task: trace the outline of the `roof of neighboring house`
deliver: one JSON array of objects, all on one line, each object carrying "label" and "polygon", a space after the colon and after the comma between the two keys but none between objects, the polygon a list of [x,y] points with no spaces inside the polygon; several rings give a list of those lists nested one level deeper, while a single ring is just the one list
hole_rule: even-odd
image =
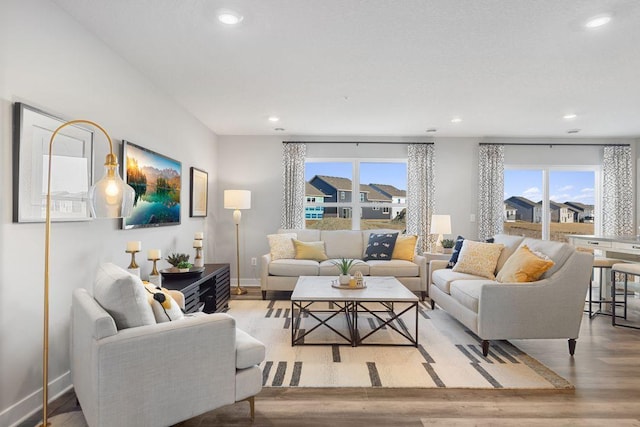
[{"label": "roof of neighboring house", "polygon": [[508,202],[517,207],[520,207],[524,206],[532,208],[536,205],[536,203],[524,197],[518,196],[513,196],[504,201]]},{"label": "roof of neighboring house", "polygon": [[[558,203],[553,201],[550,201],[550,208],[556,210],[564,208],[568,208],[570,207],[562,203]],[[539,201],[536,205],[540,206],[542,205],[542,201]]]},{"label": "roof of neighboring house", "polygon": [[305,195],[307,196],[326,197],[327,195],[317,188],[312,185],[308,182],[305,182]]},{"label": "roof of neighboring house", "polygon": [[594,209],[594,205],[589,205],[578,202],[567,201],[565,204],[566,205],[582,211]]},{"label": "roof of neighboring house", "polygon": [[379,201],[390,202],[391,198],[378,191],[370,185],[362,184],[360,186],[360,191],[368,193],[367,196],[368,201]]},{"label": "roof of neighboring house", "polygon": [[406,197],[406,190],[399,189],[392,185],[384,184],[377,184],[371,183],[368,185],[384,194],[390,197]]},{"label": "roof of neighboring house", "polygon": [[336,190],[347,191],[351,191],[352,187],[351,180],[347,178],[328,176],[320,175],[316,175],[311,181],[316,178],[320,179],[336,189]]},{"label": "roof of neighboring house", "polygon": [[517,206],[512,203],[508,201],[505,201],[504,204],[506,208],[515,209],[517,209]]}]

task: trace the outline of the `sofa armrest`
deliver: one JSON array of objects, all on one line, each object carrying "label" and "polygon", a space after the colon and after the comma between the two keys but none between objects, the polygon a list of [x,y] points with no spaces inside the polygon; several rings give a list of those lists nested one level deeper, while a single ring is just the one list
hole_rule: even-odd
[{"label": "sofa armrest", "polygon": [[421,292],[426,293],[422,295],[425,295],[428,291],[427,284],[428,280],[427,275],[428,277],[428,267],[426,259],[424,256],[415,254],[413,262],[419,266],[420,288]]},{"label": "sofa armrest", "polygon": [[261,290],[266,291],[268,283],[267,277],[269,276],[269,265],[271,261],[271,257],[269,253],[261,256],[260,267],[260,273],[261,281],[260,279]]}]

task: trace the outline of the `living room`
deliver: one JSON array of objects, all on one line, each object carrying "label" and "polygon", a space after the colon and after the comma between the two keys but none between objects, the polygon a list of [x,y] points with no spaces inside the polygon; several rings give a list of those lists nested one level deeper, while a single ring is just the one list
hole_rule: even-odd
[{"label": "living room", "polygon": [[[335,52],[329,39],[310,66],[294,54],[279,56],[281,68],[299,72],[315,66],[320,73],[345,75],[343,84],[322,88],[323,81],[309,83],[310,88],[291,87],[285,97],[306,97],[319,106],[300,113],[257,101],[245,117],[235,117],[226,105],[250,92],[240,83],[215,86],[211,113],[203,106],[197,117],[189,108],[189,94],[176,93],[176,86],[162,86],[159,82],[195,79],[192,75],[155,75],[152,79],[130,56],[141,52],[115,49],[123,42],[107,30],[129,22],[132,33],[169,25],[189,25],[185,15],[164,14],[165,21],[153,21],[154,13],[136,15],[139,22],[127,20],[128,8],[109,8],[112,19],[96,20],[88,11],[108,6],[69,0],[11,0],[0,3],[0,68],[3,205],[0,233],[0,378],[0,425],[13,425],[36,412],[41,404],[44,224],[13,222],[13,105],[19,101],[65,119],[92,119],[106,128],[116,144],[116,152],[122,163],[120,144],[124,139],[182,162],[183,173],[192,167],[208,171],[208,216],[197,218],[188,216],[188,181],[183,179],[183,204],[181,225],[148,229],[123,230],[117,219],[54,223],[51,231],[50,396],[56,396],[71,387],[69,340],[70,307],[73,289],[91,289],[99,264],[109,261],[126,268],[131,257],[125,251],[127,241],[143,241],[143,250],[190,251],[194,234],[203,231],[205,262],[230,262],[232,283],[236,276],[236,245],[232,212],[224,208],[223,191],[231,188],[251,190],[251,209],[243,211],[240,237],[242,286],[258,289],[260,272],[250,261],[270,251],[266,236],[280,228],[282,189],[282,141],[317,142],[306,147],[309,159],[407,159],[407,143],[434,142],[435,209],[451,215],[452,235],[477,237],[478,187],[479,143],[523,144],[505,160],[517,165],[593,165],[593,153],[600,155],[600,144],[630,144],[636,183],[639,136],[637,102],[640,89],[635,77],[638,69],[638,8],[633,1],[607,2],[570,2],[559,10],[546,1],[535,12],[565,20],[567,38],[549,58],[540,52],[558,43],[539,32],[540,43],[528,40],[541,51],[528,51],[529,63],[539,65],[513,82],[491,63],[519,65],[523,51],[515,48],[506,60],[482,51],[474,57],[448,59],[439,54],[419,60],[416,68],[403,68],[397,79],[415,79],[416,93],[395,91],[391,84],[374,99],[359,82],[358,68],[343,69],[353,50]],[[567,354],[565,340],[525,343],[523,350],[557,370],[578,386],[574,394],[594,396],[596,387],[625,393],[620,406],[592,409],[587,418],[639,419],[640,415],[631,403],[640,391],[632,382],[637,379],[637,335],[611,327],[609,318],[584,319],[575,359]],[[382,397],[382,402],[400,401],[388,410],[395,415],[418,399],[432,402],[404,422],[415,424],[449,399],[474,408],[464,413],[468,421],[483,410],[479,401],[492,401],[481,417],[485,418],[510,397],[452,390],[408,391]],[[246,60],[245,68],[228,68],[228,81],[256,80],[267,98],[283,96],[269,88],[279,69],[248,73],[261,68],[260,54],[252,62],[236,50],[222,50],[231,58]],[[333,390],[327,399],[335,418],[343,415],[352,422],[368,398],[367,411],[376,405],[376,389],[351,400],[347,392]],[[246,17],[239,42],[229,28],[213,28],[215,41],[232,40],[237,48],[256,41],[251,25],[260,14],[253,4],[243,3]],[[485,83],[468,78],[466,71],[482,65],[495,74],[494,85],[504,85],[506,92],[525,87],[520,99],[492,95],[491,90],[471,91]],[[573,28],[579,19],[614,9],[612,28],[624,34],[613,39],[611,27],[595,34]],[[563,82],[571,93],[549,92],[546,80],[570,63],[583,66],[583,73],[565,76]],[[425,12],[419,1],[403,6],[382,2],[369,13],[397,7],[395,19],[405,19],[418,28],[425,16],[410,17],[412,8]],[[536,405],[549,405],[557,399],[571,406],[571,418],[589,403],[568,395],[539,392]],[[429,85],[422,80],[420,69],[434,68],[439,61],[446,65],[433,72],[451,73],[458,85]],[[473,13],[485,18],[498,7],[484,2],[459,19],[448,14],[451,25],[464,25]],[[287,404],[314,407],[324,394],[301,390]],[[333,12],[328,4],[318,12],[326,20],[359,12],[360,2],[349,2],[349,7]],[[291,392],[257,398],[258,426],[271,420],[260,412]],[[96,176],[101,174],[101,161],[108,152],[102,136],[96,132],[94,160]],[[180,49],[190,42],[176,38],[170,55],[160,56],[165,63],[181,63]],[[526,17],[527,2],[520,2],[517,8],[492,17],[502,24],[512,16]],[[372,68],[383,58],[403,64],[390,46],[369,60]],[[488,38],[486,46],[509,42],[482,30],[495,24],[479,24],[478,34]],[[305,16],[318,6],[307,2],[296,6],[277,4]],[[585,371],[598,369],[601,362],[611,382],[600,383]],[[470,94],[467,105],[453,105],[446,92]],[[367,104],[379,104],[379,115],[368,118],[356,113]],[[280,41],[305,28],[305,19],[279,34]],[[609,359],[617,341],[623,343],[625,361]],[[533,25],[527,21],[505,24],[496,34],[507,34],[518,25]],[[393,36],[367,29],[382,46]],[[233,420],[242,420],[246,413],[240,406],[227,415]],[[141,276],[148,276],[152,264],[141,256]],[[270,419],[295,425],[297,418],[277,418],[277,413]],[[422,99],[437,100],[427,109],[417,102]],[[135,9],[154,8],[148,3],[133,2]],[[605,86],[607,98],[591,96]],[[470,6],[459,1],[446,12]],[[215,61],[217,68],[226,68],[224,56]],[[282,115],[277,123],[267,121],[270,114]],[[511,416],[523,418],[526,411],[512,410]],[[573,111],[580,116],[571,120],[561,117]],[[541,61],[556,59],[557,70]],[[350,117],[352,121],[337,123],[339,116]],[[566,417],[558,407],[551,416]],[[455,408],[441,415],[455,418]],[[463,122],[451,123],[453,116],[459,114]],[[487,106],[482,110],[470,106],[472,102]],[[404,44],[411,43],[411,34],[405,34]],[[336,401],[347,401],[345,412]],[[212,11],[226,5],[216,1]],[[633,219],[639,222],[635,201]],[[559,144],[579,144],[579,148]]]}]

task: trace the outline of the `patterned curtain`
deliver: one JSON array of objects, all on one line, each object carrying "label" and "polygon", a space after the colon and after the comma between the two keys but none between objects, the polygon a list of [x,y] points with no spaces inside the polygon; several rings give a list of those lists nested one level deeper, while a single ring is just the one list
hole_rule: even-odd
[{"label": "patterned curtain", "polygon": [[431,218],[433,212],[434,198],[434,144],[408,144],[408,181],[406,227],[406,233],[418,235],[417,248],[418,253],[435,250],[435,237],[429,234]]},{"label": "patterned curtain", "polygon": [[503,231],[504,215],[504,145],[490,145],[488,144],[479,146],[479,183],[478,192],[479,196],[478,207],[478,238],[483,240],[488,238]]},{"label": "patterned curtain", "polygon": [[631,148],[627,146],[604,146],[603,169],[603,234],[615,236],[635,234],[633,230],[633,189]]},{"label": "patterned curtain", "polygon": [[285,142],[283,145],[283,199],[281,213],[281,228],[290,229],[303,229],[305,224],[304,217],[305,177],[304,171],[306,151],[306,145],[302,143],[297,143]]}]

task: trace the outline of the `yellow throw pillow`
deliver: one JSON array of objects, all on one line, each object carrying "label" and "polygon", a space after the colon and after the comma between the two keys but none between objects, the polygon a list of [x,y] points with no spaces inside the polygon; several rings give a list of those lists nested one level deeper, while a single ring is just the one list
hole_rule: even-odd
[{"label": "yellow throw pillow", "polygon": [[464,240],[458,260],[452,270],[456,272],[471,274],[478,276],[489,278],[495,280],[495,271],[499,257],[504,245],[500,244],[487,243],[468,240]]},{"label": "yellow throw pillow", "polygon": [[517,283],[530,282],[537,281],[543,273],[553,267],[554,263],[552,260],[543,258],[532,251],[525,244],[515,251],[507,260],[502,268],[499,272],[497,278],[498,282]]},{"label": "yellow throw pillow", "polygon": [[393,251],[392,255],[392,259],[398,259],[410,261],[413,261],[415,254],[415,250],[417,239],[417,235],[398,235],[396,241]]},{"label": "yellow throw pillow", "polygon": [[323,241],[311,242],[304,242],[294,239],[292,239],[295,249],[295,259],[305,259],[319,261],[323,261],[328,259],[328,258],[325,252],[325,244]]}]

